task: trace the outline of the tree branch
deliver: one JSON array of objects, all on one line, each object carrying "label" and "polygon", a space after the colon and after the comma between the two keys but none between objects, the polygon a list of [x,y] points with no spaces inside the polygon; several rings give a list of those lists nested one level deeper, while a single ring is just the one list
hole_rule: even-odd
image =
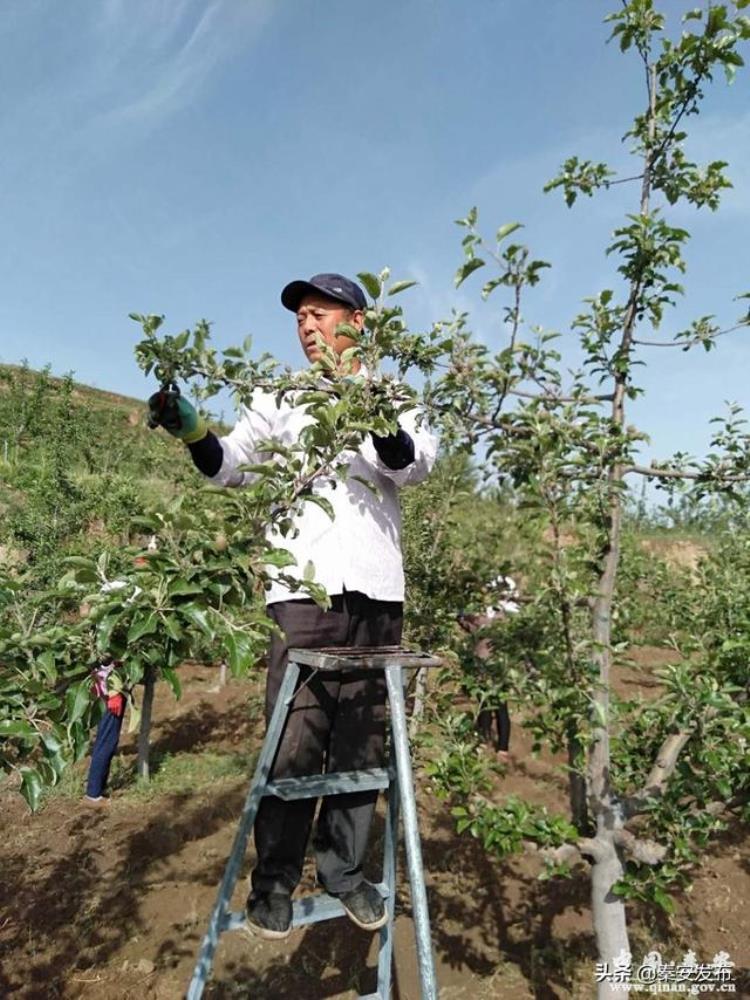
[{"label": "tree branch", "polygon": [[[597,838],[581,838],[575,843],[566,843],[554,848],[548,847],[541,847],[533,841],[523,841],[523,848],[527,853],[540,857],[546,862],[556,865],[573,865],[595,861],[604,855],[605,849]],[[638,862],[652,866],[661,863],[667,852],[667,848],[651,840],[641,839],[625,829],[619,829],[613,832],[614,843],[625,853]]]},{"label": "tree branch", "polygon": [[652,164],[655,164],[665,153],[676,131],[678,124],[687,111],[690,104],[697,96],[699,87],[704,75],[704,71],[700,71],[696,75],[694,79],[686,84],[686,93],[667,133],[657,148],[652,160]]},{"label": "tree branch", "polygon": [[512,389],[508,389],[507,394],[513,395],[522,398],[538,401],[558,403],[573,403],[596,404],[602,402],[611,402],[613,398],[613,394],[604,394],[584,396],[563,396],[548,392],[539,394]]},{"label": "tree branch", "polygon": [[[514,288],[513,322],[509,348],[511,355],[515,349],[516,342],[520,324],[520,313],[521,283],[516,281]],[[510,390],[510,376],[505,379],[501,393],[493,413],[493,420],[497,420]]]},{"label": "tree branch", "polygon": [[688,348],[708,341],[712,341],[718,337],[734,332],[739,329],[747,327],[750,323],[750,316],[749,318],[729,328],[724,329],[705,337],[696,337],[690,340],[680,341],[654,341],[634,339],[632,343],[643,346],[666,347],[679,347],[684,350]]},{"label": "tree branch", "polygon": [[664,858],[667,852],[667,847],[652,840],[640,839],[631,832],[622,828],[614,831],[613,837],[615,844],[633,859],[641,863],[653,866],[660,863]]},{"label": "tree branch", "polygon": [[597,860],[603,853],[602,847],[595,838],[581,838],[575,843],[565,843],[557,847],[541,847],[534,841],[523,841],[523,847],[526,852],[541,857],[546,861],[556,865],[566,864],[589,863],[591,859]]},{"label": "tree branch", "polygon": [[682,730],[677,733],[671,734],[665,739],[657,753],[655,761],[642,789],[625,799],[623,803],[623,810],[627,817],[631,817],[648,810],[663,793],[667,783],[676,766],[680,754],[692,735],[692,731]]},{"label": "tree branch", "polygon": [[610,187],[616,185],[641,180],[643,179],[643,173],[623,178],[620,178],[606,182],[606,187]]},{"label": "tree branch", "polygon": [[728,809],[736,808],[745,805],[750,797],[747,792],[735,796],[729,800],[719,800],[708,803],[704,808],[705,812],[716,818]]},{"label": "tree branch", "polygon": [[623,474],[635,473],[646,477],[667,479],[698,480],[710,481],[717,480],[726,483],[736,482],[741,483],[750,482],[750,474],[741,476],[733,475],[724,475],[708,472],[701,472],[691,473],[680,470],[632,465],[624,468]]}]

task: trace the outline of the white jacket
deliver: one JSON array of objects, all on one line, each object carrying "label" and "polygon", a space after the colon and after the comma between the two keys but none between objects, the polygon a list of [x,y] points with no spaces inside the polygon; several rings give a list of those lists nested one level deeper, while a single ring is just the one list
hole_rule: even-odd
[{"label": "white jacket", "polygon": [[[335,515],[334,521],[317,504],[306,502],[294,521],[296,530],[285,537],[270,529],[268,541],[274,547],[288,550],[296,560],[296,565],[284,568],[283,573],[301,580],[308,560],[313,563],[316,581],[331,595],[356,590],[376,600],[404,601],[404,579],[401,546],[401,519],[397,488],[415,484],[426,478],[434,463],[438,443],[424,423],[417,427],[415,411],[407,411],[399,417],[400,426],[412,437],[415,449],[415,461],[404,469],[392,470],[381,461],[368,435],[356,452],[348,453],[348,478],[342,481],[333,476],[315,479],[312,492],[330,501]],[[249,407],[241,407],[239,420],[228,435],[220,439],[224,455],[222,465],[211,481],[221,486],[242,486],[254,480],[254,474],[239,471],[237,467],[269,460],[258,446],[272,438],[288,446],[298,442],[302,428],[312,421],[306,411],[284,399],[278,407],[275,395],[256,389]],[[267,603],[307,597],[304,592],[291,592],[270,569],[274,580],[266,596]],[[369,480],[379,491],[379,497],[353,476]]]}]

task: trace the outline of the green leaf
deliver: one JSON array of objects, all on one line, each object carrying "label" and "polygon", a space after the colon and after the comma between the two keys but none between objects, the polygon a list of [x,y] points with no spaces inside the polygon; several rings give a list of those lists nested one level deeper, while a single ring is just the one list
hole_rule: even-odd
[{"label": "green leaf", "polygon": [[[346,337],[352,340],[357,344],[359,344],[361,337],[361,331],[351,324],[346,322],[338,323],[335,330],[337,336],[341,336]],[[349,350],[354,350],[354,348],[350,348]]]},{"label": "green leaf", "polygon": [[187,605],[179,608],[180,613],[192,624],[198,628],[204,634],[210,638],[214,637],[215,633],[208,620],[206,611],[193,605]]},{"label": "green leaf", "polygon": [[112,632],[119,620],[120,616],[119,614],[105,616],[99,623],[97,627],[97,644],[101,650],[106,650],[110,642]]},{"label": "green leaf", "polygon": [[31,740],[35,737],[36,731],[29,723],[18,720],[2,720],[0,723],[0,736],[5,737],[13,737]]},{"label": "green leaf", "polygon": [[654,900],[666,913],[670,914],[674,913],[675,905],[673,900],[662,888],[657,886],[653,891],[653,896]]},{"label": "green leaf", "polygon": [[63,561],[64,565],[89,569],[93,570],[96,566],[95,561],[89,558],[78,556],[67,556]]},{"label": "green leaf", "polygon": [[151,611],[148,615],[136,619],[128,630],[127,639],[128,644],[135,642],[145,635],[152,634],[158,629],[159,621],[157,614]]},{"label": "green leaf", "polygon": [[594,724],[602,728],[605,728],[607,724],[607,718],[606,711],[603,705],[597,701],[592,704],[592,720]]},{"label": "green leaf", "polygon": [[512,222],[501,225],[497,230],[496,239],[498,243],[500,242],[509,235],[521,228],[524,228],[522,224],[518,222]]},{"label": "green leaf", "polygon": [[236,676],[242,673],[251,666],[254,656],[253,644],[249,636],[239,631],[233,631],[226,636],[225,642],[229,667],[232,674]]},{"label": "green leaf", "polygon": [[80,721],[72,725],[67,726],[68,741],[72,751],[72,759],[75,761],[82,759],[88,752],[90,744],[90,731],[88,726]]},{"label": "green leaf", "polygon": [[418,282],[414,280],[402,280],[404,281],[399,281],[393,284],[388,291],[388,296],[393,296],[418,284]]},{"label": "green leaf", "polygon": [[82,718],[91,700],[90,693],[90,683],[87,679],[72,686],[66,691],[67,721],[68,727]]},{"label": "green leaf", "polygon": [[239,472],[248,472],[258,476],[274,477],[278,472],[278,466],[272,461],[267,463],[253,464],[243,464],[237,467]]},{"label": "green leaf", "polygon": [[334,510],[330,500],[317,494],[308,494],[303,497],[305,503],[312,503],[322,508],[333,522],[335,516]]},{"label": "green leaf", "polygon": [[480,258],[475,257],[467,261],[457,270],[454,282],[456,289],[475,271],[484,266],[485,261]]},{"label": "green leaf", "polygon": [[320,606],[322,610],[328,610],[331,606],[331,602],[330,597],[324,587],[319,583],[308,582],[305,588],[312,599]]},{"label": "green leaf", "polygon": [[263,562],[278,568],[282,568],[296,564],[296,559],[287,550],[281,549],[272,549],[266,551],[263,555]]},{"label": "green leaf", "polygon": [[303,580],[307,582],[313,581],[315,577],[315,568],[314,563],[310,560],[308,560],[304,568],[303,573]]},{"label": "green leaf", "polygon": [[36,661],[43,671],[48,680],[54,682],[57,678],[57,672],[54,654],[51,650],[47,650],[37,657]]},{"label": "green leaf", "polygon": [[489,280],[482,288],[481,293],[483,300],[486,300],[493,291],[498,287],[504,284],[505,280],[505,276],[500,276]]},{"label": "green leaf", "polygon": [[50,733],[44,732],[40,734],[43,745],[47,753],[53,756],[59,754],[63,749],[62,745],[58,739]]},{"label": "green leaf", "polygon": [[357,276],[371,298],[376,300],[380,297],[382,289],[380,281],[374,274],[367,272],[359,272]]},{"label": "green leaf", "polygon": [[168,589],[169,596],[182,596],[201,594],[203,589],[199,584],[189,582],[183,579],[178,579],[169,584]]},{"label": "green leaf", "polygon": [[36,761],[36,769],[44,786],[51,786],[57,783],[57,773],[51,762],[48,758],[43,758]]},{"label": "green leaf", "polygon": [[43,784],[40,775],[35,769],[23,766],[20,770],[22,777],[21,793],[27,802],[32,812],[37,810],[41,796]]},{"label": "green leaf", "polygon": [[182,633],[177,622],[172,615],[162,615],[162,621],[164,628],[169,637],[178,642],[182,638]]},{"label": "green leaf", "polygon": [[182,690],[181,683],[177,671],[173,668],[162,664],[161,673],[169,685],[177,699],[181,698]]},{"label": "green leaf", "polygon": [[141,710],[139,706],[137,706],[134,700],[130,699],[129,702],[130,709],[128,714],[129,716],[128,720],[127,733],[130,734],[139,730],[141,715]]}]

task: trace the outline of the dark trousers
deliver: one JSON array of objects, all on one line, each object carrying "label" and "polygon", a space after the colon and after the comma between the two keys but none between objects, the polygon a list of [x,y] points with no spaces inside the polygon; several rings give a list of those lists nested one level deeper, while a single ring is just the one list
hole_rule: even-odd
[{"label": "dark trousers", "polygon": [[479,712],[476,722],[476,728],[484,741],[493,744],[493,723],[496,729],[496,734],[494,738],[494,745],[497,750],[507,752],[509,747],[509,742],[511,730],[511,723],[507,703],[502,702],[492,709],[484,709]]},{"label": "dark trousers", "polygon": [[[303,666],[272,771],[274,779],[315,773],[344,771],[383,766],[384,757],[385,715],[385,681],[383,675],[365,671],[315,673]],[[356,591],[332,596],[332,607],[324,612],[311,600],[279,602],[269,606],[269,613],[282,630],[285,637],[273,637],[269,656],[265,711],[267,724],[274,708],[288,659],[289,647],[398,645],[402,637],[403,604],[373,600]],[[362,868],[378,790],[327,796],[321,806],[314,841],[319,881],[328,892],[341,893],[357,887],[363,879]],[[262,800],[255,823],[255,842],[258,861],[251,878],[254,891],[292,892],[299,882],[317,800],[311,799],[286,802],[269,796]]]},{"label": "dark trousers", "polygon": [[96,798],[102,795],[106,788],[112,760],[117,749],[123,720],[123,716],[118,717],[106,710],[98,724],[87,781],[86,793],[89,797]]}]

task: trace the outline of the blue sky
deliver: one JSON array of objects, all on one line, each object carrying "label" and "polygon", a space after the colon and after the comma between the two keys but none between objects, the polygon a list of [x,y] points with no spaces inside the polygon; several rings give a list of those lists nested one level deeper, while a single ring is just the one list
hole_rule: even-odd
[{"label": "blue sky", "polygon": [[[45,365],[100,387],[144,398],[151,390],[132,359],[138,330],[126,315],[132,311],[165,313],[174,332],[204,316],[213,322],[216,343],[228,346],[252,332],[257,350],[269,350],[283,361],[302,362],[290,315],[279,305],[279,290],[290,279],[330,269],[350,274],[389,265],[397,278],[417,278],[421,285],[401,298],[412,328],[423,328],[455,307],[471,309],[473,326],[489,343],[501,345],[500,299],[481,304],[478,284],[453,291],[461,233],[452,222],[475,203],[490,233],[502,222],[519,220],[534,254],[554,264],[525,304],[528,320],[565,332],[583,297],[613,284],[613,266],[602,250],[624,213],[637,208],[637,189],[624,185],[568,211],[559,196],[540,190],[565,157],[574,153],[630,170],[620,138],[643,100],[641,66],[609,44],[603,16],[617,4],[578,0],[382,0],[377,4],[354,0],[7,0],[0,10],[0,274],[0,361]],[[746,235],[750,218],[750,106],[747,74],[730,88],[718,78],[687,150],[699,159],[729,159],[734,186],[718,215],[681,210],[671,216],[692,231],[686,301],[660,332],[666,337],[694,316],[713,312],[728,326],[742,311],[732,296],[750,290]],[[633,416],[652,435],[654,455],[705,449],[708,419],[729,399],[746,402],[750,331],[727,338],[713,355],[653,349],[642,380],[649,393]],[[673,16],[688,5],[670,0],[663,5]]]}]

